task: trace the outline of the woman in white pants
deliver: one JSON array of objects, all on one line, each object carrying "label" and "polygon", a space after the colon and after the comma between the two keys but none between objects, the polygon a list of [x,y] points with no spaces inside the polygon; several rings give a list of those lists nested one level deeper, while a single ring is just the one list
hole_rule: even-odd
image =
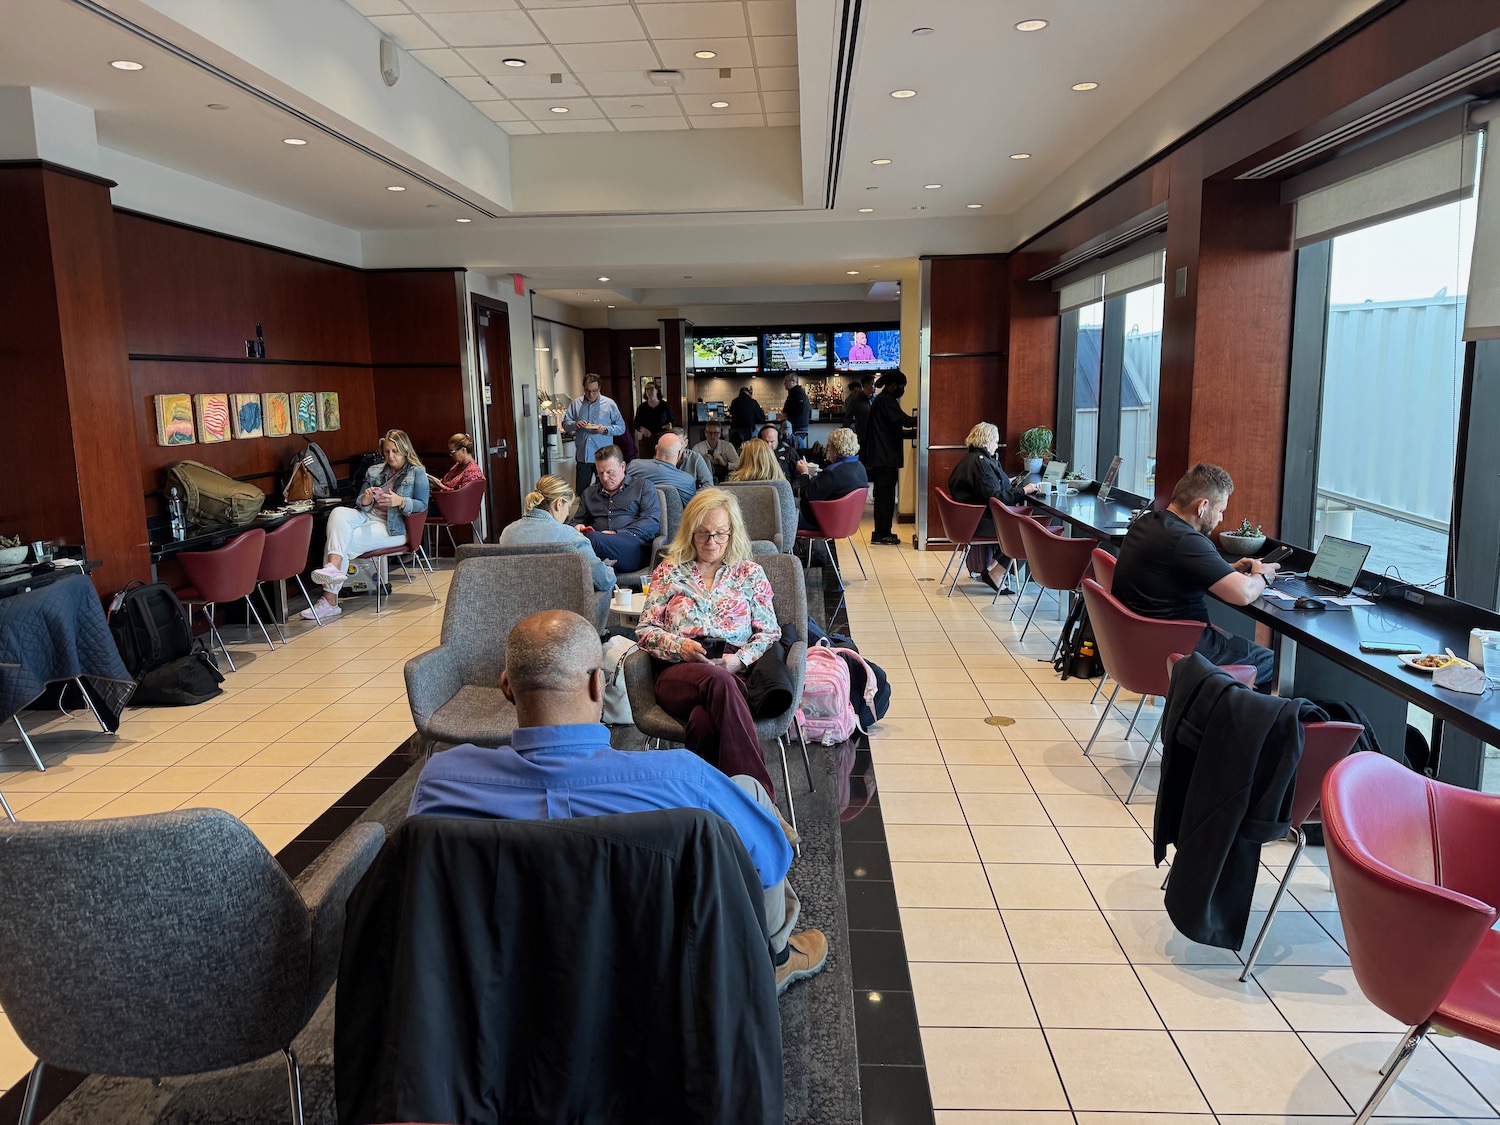
[{"label": "woman in white pants", "polygon": [[347,579],[348,563],[368,551],[402,545],[406,540],[405,515],[426,511],[429,498],[428,478],[406,432],[395,428],[386,433],[379,444],[385,463],[369,468],[355,507],[334,509],[327,522],[325,566],[312,572],[312,579],[324,589],[323,597],[300,615],[308,619],[323,619],[341,613],[336,594]]}]

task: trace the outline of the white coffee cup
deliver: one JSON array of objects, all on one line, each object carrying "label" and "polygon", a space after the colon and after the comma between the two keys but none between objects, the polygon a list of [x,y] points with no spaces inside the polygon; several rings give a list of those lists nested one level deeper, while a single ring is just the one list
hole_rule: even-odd
[{"label": "white coffee cup", "polygon": [[1484,668],[1493,676],[1500,675],[1500,667],[1488,667],[1485,662],[1484,655],[1484,647],[1487,643],[1491,645],[1500,640],[1500,631],[1480,629],[1476,628],[1471,630],[1469,638],[1468,653],[1469,660],[1477,666]]},{"label": "white coffee cup", "polygon": [[615,608],[623,610],[629,610],[632,608],[633,592],[630,588],[616,588],[614,599]]}]

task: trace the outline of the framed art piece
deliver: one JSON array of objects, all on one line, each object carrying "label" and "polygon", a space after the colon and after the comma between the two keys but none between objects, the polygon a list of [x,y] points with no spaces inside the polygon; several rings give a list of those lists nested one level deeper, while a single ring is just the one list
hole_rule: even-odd
[{"label": "framed art piece", "polygon": [[332,431],[340,429],[339,395],[335,392],[319,392],[319,429],[325,431]]},{"label": "framed art piece", "polygon": [[198,439],[201,443],[215,443],[230,440],[229,396],[225,394],[197,394],[195,398],[195,405]]},{"label": "framed art piece", "polygon": [[155,396],[154,401],[158,444],[162,446],[175,446],[193,444],[195,440],[193,398],[188,394],[165,394]]},{"label": "framed art piece", "polygon": [[294,432],[298,434],[314,433],[318,431],[318,405],[316,392],[294,392],[292,396],[292,420]]},{"label": "framed art piece", "polygon": [[264,436],[261,396],[257,393],[237,394],[232,396],[234,436],[238,439],[259,437]]},{"label": "framed art piece", "polygon": [[279,392],[262,394],[262,419],[265,437],[285,437],[291,433],[291,408],[288,394]]}]

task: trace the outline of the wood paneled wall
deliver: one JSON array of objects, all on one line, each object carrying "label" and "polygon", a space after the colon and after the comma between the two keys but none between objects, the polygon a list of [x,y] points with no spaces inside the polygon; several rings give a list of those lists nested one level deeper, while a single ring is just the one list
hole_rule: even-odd
[{"label": "wood paneled wall", "polygon": [[[673,413],[681,423],[687,417],[686,404],[685,341],[691,330],[691,322],[681,318],[660,320],[659,343],[662,349],[662,377],[665,384],[664,399],[672,405]],[[636,404],[632,403],[626,419],[628,424]]]},{"label": "wood paneled wall", "polygon": [[[460,274],[453,270],[411,270],[407,271],[375,271],[365,274],[369,313],[369,333],[376,436],[394,427],[407,431],[419,453],[443,455],[425,458],[436,476],[451,463],[445,456],[449,436],[470,429],[463,393],[462,319],[465,315],[459,288]],[[515,434],[491,436],[493,441],[507,435],[514,446]]]}]

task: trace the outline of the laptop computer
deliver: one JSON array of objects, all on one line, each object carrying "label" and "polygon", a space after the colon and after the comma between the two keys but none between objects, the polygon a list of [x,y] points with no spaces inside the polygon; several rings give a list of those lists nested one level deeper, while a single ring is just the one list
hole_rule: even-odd
[{"label": "laptop computer", "polygon": [[1293,596],[1334,597],[1346,596],[1351,593],[1371,549],[1368,545],[1324,535],[1314,560],[1305,577],[1291,577],[1276,580],[1273,588]]},{"label": "laptop computer", "polygon": [[1042,483],[1056,484],[1061,482],[1068,467],[1068,463],[1056,460],[1047,463],[1041,476]]}]

